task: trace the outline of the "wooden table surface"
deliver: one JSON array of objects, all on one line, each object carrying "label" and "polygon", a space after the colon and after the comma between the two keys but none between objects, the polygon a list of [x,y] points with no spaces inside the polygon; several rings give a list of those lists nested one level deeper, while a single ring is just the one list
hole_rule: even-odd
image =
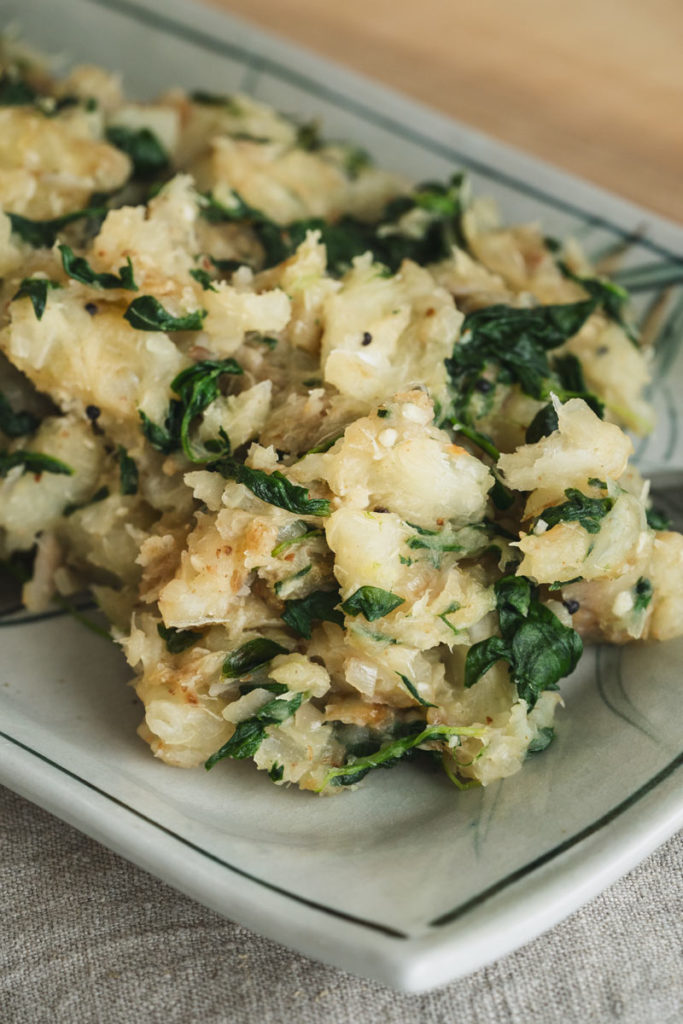
[{"label": "wooden table surface", "polygon": [[208,0],[214,4],[373,77],[497,137],[529,151],[676,220],[683,221],[683,5],[681,0],[458,0],[343,0],[333,5],[322,0]]}]

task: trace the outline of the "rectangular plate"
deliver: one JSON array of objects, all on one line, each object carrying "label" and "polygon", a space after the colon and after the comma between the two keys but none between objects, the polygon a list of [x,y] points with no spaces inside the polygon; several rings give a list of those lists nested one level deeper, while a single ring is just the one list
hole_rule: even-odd
[{"label": "rectangular plate", "polygon": [[[679,701],[683,641],[661,646],[590,649],[562,691],[568,702],[553,746],[512,778],[483,790],[455,793],[445,778],[410,764],[374,775],[354,796],[322,801],[294,790],[276,789],[249,765],[235,763],[210,773],[172,769],[154,760],[134,732],[142,709],[125,683],[129,673],[117,651],[61,614],[34,617],[19,613],[0,622],[0,780],[159,877],[231,918],[313,957],[412,992],[445,983],[523,944],[565,916],[637,863],[683,823]],[[327,136],[351,140],[365,147],[379,162],[418,180],[445,178],[458,167],[470,171],[475,192],[496,197],[507,221],[541,220],[547,234],[578,236],[590,255],[628,241],[624,265],[635,269],[637,310],[646,310],[683,256],[683,229],[462,126],[369,81],[214,11],[176,0],[163,4],[117,0],[4,0],[2,13],[21,27],[23,38],[40,48],[123,71],[128,95],[145,98],[174,85],[224,92],[242,90],[299,117],[321,119]],[[636,453],[644,471],[683,469],[683,439],[677,430],[683,410],[683,295],[672,287],[662,298],[664,316],[653,370],[659,427]]]}]

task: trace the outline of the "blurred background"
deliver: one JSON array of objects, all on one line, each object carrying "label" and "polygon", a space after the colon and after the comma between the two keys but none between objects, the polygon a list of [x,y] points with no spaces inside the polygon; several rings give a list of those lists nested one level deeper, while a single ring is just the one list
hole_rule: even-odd
[{"label": "blurred background", "polygon": [[400,90],[498,138],[522,148],[673,219],[683,222],[683,4],[678,0],[496,0],[347,0],[331,4],[322,0],[206,0],[211,3]]}]

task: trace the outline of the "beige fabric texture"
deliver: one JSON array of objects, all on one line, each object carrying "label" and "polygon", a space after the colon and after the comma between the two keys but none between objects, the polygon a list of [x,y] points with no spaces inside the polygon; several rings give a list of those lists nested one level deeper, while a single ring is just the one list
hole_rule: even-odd
[{"label": "beige fabric texture", "polygon": [[673,839],[624,879],[547,934],[467,978],[425,995],[406,995],[309,960],[224,919],[183,896],[8,790],[0,788],[0,1024],[194,1024],[501,1024],[604,1024],[679,1024],[683,1017],[683,835]]}]

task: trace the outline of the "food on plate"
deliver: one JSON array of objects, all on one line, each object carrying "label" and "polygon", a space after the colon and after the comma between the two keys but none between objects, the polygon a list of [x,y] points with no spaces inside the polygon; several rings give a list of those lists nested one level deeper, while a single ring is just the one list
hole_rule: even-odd
[{"label": "food on plate", "polygon": [[27,572],[22,600],[34,613],[89,588],[132,668],[145,715],[139,733],[162,760],[185,768],[250,757],[277,784],[334,794],[420,750],[432,756],[460,789],[509,776],[552,741],[559,683],[578,664],[583,640],[667,640],[682,631],[683,541],[651,506],[647,485],[628,461],[634,449],[625,429],[646,434],[654,420],[643,394],[649,367],[622,290],[596,273],[575,242],[549,241],[537,225],[503,226],[491,201],[471,198],[463,176],[414,186],[374,166],[365,153],[248,98],[172,90],[152,104],[126,101],[116,74],[85,66],[56,81],[40,63],[4,44],[0,85],[0,254],[4,319],[0,333],[0,551],[7,570]]}]

